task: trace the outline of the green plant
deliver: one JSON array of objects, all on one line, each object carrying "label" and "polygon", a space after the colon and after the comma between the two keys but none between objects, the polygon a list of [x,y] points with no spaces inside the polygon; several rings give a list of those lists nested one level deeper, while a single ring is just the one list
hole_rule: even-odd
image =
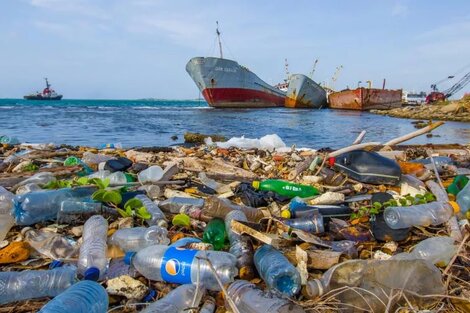
[{"label": "green plant", "polygon": [[30,163],[26,165],[23,169],[23,171],[27,171],[32,172],[32,171],[36,171],[40,168],[38,166],[32,163]]},{"label": "green plant", "polygon": [[115,207],[122,202],[122,198],[121,194],[119,190],[113,190],[107,189],[110,183],[109,177],[103,180],[98,178],[94,178],[89,180],[89,182],[97,186],[99,189],[92,194],[92,199],[96,201],[104,202],[111,206]]},{"label": "green plant", "polygon": [[124,205],[124,210],[123,210],[119,208],[116,210],[124,217],[131,217],[136,216],[144,220],[146,220],[151,219],[151,215],[140,200],[136,198],[135,198],[128,200]]}]

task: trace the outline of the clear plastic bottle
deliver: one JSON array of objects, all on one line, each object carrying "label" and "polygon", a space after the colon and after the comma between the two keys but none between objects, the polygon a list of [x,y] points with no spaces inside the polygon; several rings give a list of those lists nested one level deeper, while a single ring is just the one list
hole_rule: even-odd
[{"label": "clear plastic bottle", "polygon": [[39,313],[106,313],[109,305],[108,295],[105,289],[98,283],[86,280],[77,283],[50,301],[40,309]]},{"label": "clear plastic bottle", "polygon": [[324,232],[324,228],[323,215],[319,214],[317,210],[315,210],[309,214],[309,215],[293,219],[289,219],[283,220],[283,223],[288,226],[293,228],[302,230],[309,233],[319,234]]},{"label": "clear plastic bottle", "polygon": [[136,195],[135,198],[141,201],[144,206],[151,215],[153,217],[149,220],[146,222],[150,225],[156,225],[164,228],[168,227],[168,223],[164,214],[157,204],[156,204],[150,199],[145,195]]},{"label": "clear plastic bottle", "polygon": [[3,241],[10,229],[14,226],[15,222],[14,218],[11,214],[11,209],[13,205],[14,194],[5,189],[4,187],[0,186],[0,241]]},{"label": "clear plastic bottle", "polygon": [[19,272],[0,272],[0,304],[10,303],[11,302],[44,297],[48,296],[53,297],[61,293],[73,284],[76,276],[76,267],[62,267],[51,270],[27,270]]},{"label": "clear plastic bottle", "polygon": [[82,240],[83,240],[80,249],[78,264],[78,272],[84,276],[88,280],[97,280],[103,278],[104,276],[107,265],[106,250],[107,252],[107,240],[108,222],[100,215],[94,215],[87,220],[84,225]]},{"label": "clear plastic bottle", "polygon": [[384,218],[388,226],[393,229],[399,229],[408,228],[414,226],[421,226],[438,225],[448,221],[453,214],[454,210],[450,203],[446,202],[435,201],[429,203],[418,205],[398,207],[389,207],[384,210]]},{"label": "clear plastic bottle", "polygon": [[252,222],[257,222],[262,218],[266,217],[262,210],[257,209],[250,207],[245,206],[237,205],[233,203],[229,200],[224,198],[220,198],[213,196],[206,198],[202,214],[212,217],[216,217],[223,218],[231,211],[235,210],[239,210],[244,212],[248,220]]},{"label": "clear plastic bottle", "polygon": [[90,215],[100,214],[106,211],[104,206],[100,202],[96,202],[89,200],[91,201],[66,200],[62,201],[60,209],[57,214],[57,223],[62,224],[66,224],[75,222],[77,218],[85,216]]},{"label": "clear plastic bottle", "polygon": [[269,245],[264,245],[257,249],[254,255],[254,263],[261,277],[270,289],[274,289],[288,296],[295,296],[300,290],[301,286],[300,284],[301,280],[299,272],[297,270],[281,252]]},{"label": "clear plastic bottle", "polygon": [[198,176],[198,177],[202,184],[214,190],[218,193],[220,194],[224,193],[232,191],[231,190],[230,186],[226,185],[223,184],[218,182],[213,179],[207,177],[207,176],[204,172],[200,172]]},{"label": "clear plastic bottle", "polygon": [[[253,284],[248,281],[242,280],[237,280],[228,287],[227,292],[240,312],[247,313],[305,313],[305,311],[299,306],[291,302],[287,299],[279,297],[269,292],[265,292],[259,289]],[[230,306],[226,298],[225,303],[225,307],[230,310]]]},{"label": "clear plastic bottle", "polygon": [[[357,312],[361,311],[385,312],[389,304],[389,310],[393,312],[397,305],[410,303],[419,307],[430,306],[434,302],[439,301],[438,294],[445,295],[445,289],[440,270],[429,262],[422,260],[351,260],[337,264],[324,273],[321,279],[315,279],[307,282],[304,295],[309,298],[314,298],[333,290],[347,286],[351,287],[336,294],[336,298],[342,303],[346,303],[349,305],[341,308],[341,312]],[[422,297],[418,295],[433,295],[433,297]],[[407,297],[397,296],[402,294]],[[353,307],[358,311],[353,311]]]},{"label": "clear plastic bottle", "polygon": [[253,259],[254,251],[252,243],[250,237],[245,235],[240,235],[234,232],[231,228],[231,224],[232,220],[241,221],[247,221],[246,215],[241,211],[239,210],[235,210],[228,213],[225,218],[225,224],[226,230],[230,244],[229,252],[237,257],[237,265],[239,269],[239,274],[240,278],[249,280],[253,278],[255,274]]},{"label": "clear plastic bottle", "polygon": [[48,183],[56,180],[55,176],[52,173],[48,172],[40,172],[22,181],[17,186],[21,186],[32,183],[40,185],[44,185]]},{"label": "clear plastic bottle", "polygon": [[88,176],[89,179],[96,178],[98,178],[102,180],[106,179],[110,179],[109,185],[112,186],[119,186],[127,184],[127,179],[126,175],[122,172],[115,172],[111,173],[110,171],[106,170],[100,170]]},{"label": "clear plastic bottle", "polygon": [[137,271],[147,278],[151,280],[182,284],[196,283],[198,275],[201,283],[209,290],[220,290],[220,287],[206,259],[210,260],[223,285],[232,282],[237,273],[236,260],[235,256],[227,252],[185,249],[178,247],[171,247],[160,245],[155,245],[143,249],[136,253],[126,253],[126,264],[132,264]]},{"label": "clear plastic bottle", "polygon": [[470,209],[470,183],[467,183],[463,189],[457,194],[456,201],[458,204],[460,208],[460,214],[465,215]]},{"label": "clear plastic bottle", "polygon": [[159,166],[154,165],[142,171],[138,174],[138,181],[143,184],[146,183],[151,183],[158,182],[163,176],[163,169]]},{"label": "clear plastic bottle", "polygon": [[39,191],[44,190],[37,184],[33,183],[29,183],[18,187],[16,191],[16,195],[26,194],[27,193],[35,191]]},{"label": "clear plastic bottle", "polygon": [[68,188],[53,190],[38,191],[16,196],[13,200],[14,204],[13,213],[17,225],[31,225],[40,222],[55,219],[61,207],[61,203],[66,200],[89,199],[96,189],[93,187],[82,187],[72,189]]},{"label": "clear plastic bottle", "polygon": [[29,227],[26,227],[21,230],[27,243],[38,252],[54,260],[65,260],[73,258],[78,252],[78,246],[75,241],[60,234],[56,233],[52,231],[48,231],[44,229],[37,230]]},{"label": "clear plastic bottle", "polygon": [[168,199],[158,203],[159,208],[168,213],[177,214],[182,213],[186,213],[186,214],[192,210],[201,210],[204,205],[204,199],[191,198],[179,197],[172,197]]},{"label": "clear plastic bottle", "polygon": [[93,166],[91,165],[96,165],[102,162],[105,162],[109,160],[113,159],[115,158],[108,155],[101,154],[97,154],[90,152],[86,151],[88,152],[84,152],[82,157],[82,161],[88,165]]},{"label": "clear plastic bottle", "polygon": [[125,252],[136,252],[141,250],[146,247],[158,244],[163,245],[167,245],[171,242],[167,236],[168,232],[165,228],[155,225],[148,228],[142,227],[138,227],[118,229],[113,235],[109,238],[108,243],[118,246]]},{"label": "clear plastic bottle", "polygon": [[214,298],[210,297],[206,299],[201,308],[199,312],[200,313],[214,313],[216,309],[216,303]]},{"label": "clear plastic bottle", "polygon": [[401,260],[424,259],[433,263],[439,266],[446,266],[457,251],[457,245],[454,244],[454,239],[450,237],[441,236],[443,237],[434,237],[428,238],[418,243],[413,249],[410,253],[400,253],[393,256],[392,255],[392,259]]},{"label": "clear plastic bottle", "polygon": [[184,284],[170,291],[167,295],[146,307],[141,313],[183,313],[188,312],[188,308],[198,307],[201,300],[204,295],[205,291],[202,287],[198,287],[194,284]]}]

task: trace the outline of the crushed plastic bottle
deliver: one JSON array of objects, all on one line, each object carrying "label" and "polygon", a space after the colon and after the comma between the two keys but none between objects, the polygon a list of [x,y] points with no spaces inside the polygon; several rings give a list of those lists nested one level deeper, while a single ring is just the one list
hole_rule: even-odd
[{"label": "crushed plastic bottle", "polygon": [[163,176],[163,169],[159,166],[154,165],[142,171],[138,174],[138,181],[143,184],[148,183],[154,183],[159,181]]},{"label": "crushed plastic bottle", "polygon": [[27,270],[19,272],[0,272],[0,304],[4,304],[16,301],[46,297],[53,297],[59,295],[74,283],[76,275],[76,268],[71,266],[62,267],[51,270]]},{"label": "crushed plastic bottle", "polygon": [[43,190],[40,186],[34,183],[29,183],[18,187],[16,191],[16,195],[26,194],[27,193],[32,192],[39,191]]},{"label": "crushed plastic bottle", "polygon": [[107,240],[108,222],[100,215],[94,215],[87,220],[84,225],[82,240],[83,240],[80,249],[78,264],[78,272],[83,275],[86,280],[98,280],[104,277],[107,266],[107,260],[106,256],[107,246]]},{"label": "crushed plastic bottle", "polygon": [[208,178],[206,174],[203,172],[198,173],[198,177],[202,184],[216,191],[217,193],[221,194],[232,191],[231,190],[231,188],[227,185],[222,184],[212,179]]},{"label": "crushed plastic bottle", "polygon": [[188,308],[198,307],[201,300],[205,293],[204,287],[197,287],[197,285],[191,284],[186,284],[178,287],[169,292],[167,295],[146,307],[141,313],[183,313],[188,312]]},{"label": "crushed plastic bottle", "polygon": [[203,237],[204,242],[212,244],[215,250],[220,250],[224,248],[227,235],[226,232],[224,220],[219,218],[214,218],[209,222],[204,230]]},{"label": "crushed plastic bottle", "polygon": [[167,245],[171,242],[168,237],[168,232],[165,228],[155,225],[148,228],[142,227],[138,227],[118,229],[113,235],[109,238],[108,243],[118,246],[125,252],[136,252],[141,250],[146,247],[158,244],[163,245]]},{"label": "crushed plastic bottle", "polygon": [[112,186],[117,186],[126,185],[128,181],[126,175],[122,172],[115,172],[111,173],[111,172],[106,170],[103,170],[96,172],[88,176],[89,179],[96,178],[102,179],[102,180],[106,179],[110,179],[109,185]]},{"label": "crushed plastic bottle", "polygon": [[256,189],[267,191],[273,191],[282,196],[293,198],[297,196],[303,198],[311,197],[319,194],[319,191],[315,188],[309,185],[305,185],[297,184],[286,181],[269,179],[270,180],[258,181],[254,181],[252,186]]},{"label": "crushed plastic bottle", "polygon": [[77,283],[63,292],[43,306],[39,312],[40,313],[106,313],[109,305],[108,295],[105,289],[98,283],[91,281],[82,281]]},{"label": "crushed plastic bottle", "polygon": [[143,249],[135,253],[126,253],[126,264],[132,264],[137,271],[147,278],[151,280],[182,284],[196,283],[198,275],[201,283],[209,290],[219,290],[221,289],[206,259],[210,261],[223,284],[231,283],[237,274],[236,259],[232,254],[220,251],[204,251],[188,249],[183,249],[179,247],[171,247],[160,245],[155,245]]},{"label": "crushed plastic bottle", "polygon": [[[356,312],[360,311],[385,312],[389,303],[389,310],[394,312],[396,307],[409,301],[412,305],[429,306],[433,303],[439,301],[439,297],[435,295],[445,295],[445,288],[442,279],[440,270],[430,263],[424,260],[350,260],[338,264],[329,269],[321,278],[308,281],[303,294],[309,298],[314,298],[333,290],[347,286],[351,288],[338,292],[335,297],[342,303],[348,304],[341,308],[341,312]],[[432,297],[420,297],[420,295],[434,295]],[[406,301],[404,297],[399,295],[406,295]]]},{"label": "crushed plastic bottle", "polygon": [[428,261],[438,266],[444,267],[448,264],[457,251],[458,246],[454,244],[454,239],[450,237],[446,237],[434,237],[428,238],[418,243],[413,249],[410,253],[403,252],[392,256],[392,259],[400,260],[404,260],[423,259]]},{"label": "crushed plastic bottle", "polygon": [[236,234],[231,228],[231,224],[232,220],[241,221],[247,221],[245,214],[239,210],[235,210],[228,213],[225,218],[225,224],[226,230],[230,244],[229,252],[237,257],[237,266],[239,269],[239,274],[240,278],[245,279],[251,280],[255,275],[255,271],[254,267],[253,258],[254,252],[253,245],[249,236]]},{"label": "crushed plastic bottle", "polygon": [[146,220],[149,225],[155,225],[166,228],[168,225],[165,215],[162,211],[157,204],[156,204],[150,199],[145,195],[136,195],[135,198],[141,201],[143,205],[151,215],[152,216],[150,220]]},{"label": "crushed plastic bottle", "polygon": [[87,151],[83,153],[82,160],[86,164],[91,166],[96,165],[102,162],[105,162],[109,160],[114,159],[114,157],[102,154],[97,154],[90,152]]},{"label": "crushed plastic bottle", "polygon": [[13,214],[17,225],[31,225],[40,222],[55,219],[63,201],[68,200],[78,200],[89,199],[96,189],[93,187],[82,187],[72,189],[68,188],[53,190],[47,190],[29,193],[15,196],[13,200]]},{"label": "crushed plastic bottle", "polygon": [[67,260],[73,258],[78,252],[78,246],[74,240],[66,237],[55,232],[44,229],[37,230],[30,227],[24,227],[21,232],[24,237],[26,242],[34,249],[38,252],[45,256],[54,260]]},{"label": "crushed plastic bottle", "polygon": [[418,205],[398,207],[387,207],[384,212],[384,219],[388,226],[393,229],[399,229],[408,228],[414,226],[421,226],[438,225],[448,221],[453,214],[454,210],[451,204],[447,202],[437,201]]},{"label": "crushed plastic bottle", "polygon": [[323,219],[323,216],[316,211],[314,211],[308,215],[301,217],[293,219],[289,219],[283,220],[284,224],[292,228],[299,229],[309,233],[317,234],[322,233],[325,231]]},{"label": "crushed plastic bottle", "polygon": [[0,241],[3,241],[10,229],[14,226],[15,222],[14,218],[11,213],[11,209],[13,205],[14,194],[5,189],[4,187],[0,186]]},{"label": "crushed plastic bottle", "polygon": [[27,184],[34,184],[32,183],[39,185],[45,185],[56,180],[55,176],[52,173],[48,172],[40,172],[22,181],[17,185],[19,186],[23,186]]},{"label": "crushed plastic bottle", "polygon": [[207,216],[214,217],[218,217],[223,219],[228,213],[234,210],[239,210],[243,212],[247,217],[248,221],[257,222],[261,219],[267,216],[262,210],[240,205],[237,205],[231,202],[230,200],[213,196],[206,198],[204,205],[202,213]]},{"label": "crushed plastic bottle", "polygon": [[301,285],[300,284],[301,280],[299,272],[297,270],[281,252],[269,245],[264,245],[257,249],[254,255],[254,263],[261,277],[270,289],[274,289],[288,296],[295,296],[300,290]]},{"label": "crushed plastic bottle", "polygon": [[65,224],[74,223],[77,219],[85,217],[90,217],[96,214],[102,214],[108,210],[99,202],[95,202],[90,199],[90,201],[86,201],[68,200],[62,201],[61,206],[57,214],[57,224]]},{"label": "crushed plastic bottle", "polygon": [[[237,280],[228,287],[227,292],[230,297],[239,311],[245,313],[305,313],[305,311],[299,306],[286,299],[269,292],[265,292],[259,289],[253,284],[248,281],[242,280]],[[226,298],[225,301],[225,307],[230,310],[231,308]]]},{"label": "crushed plastic bottle", "polygon": [[196,211],[200,212],[200,211],[204,205],[204,199],[191,198],[177,197],[172,197],[168,199],[158,203],[158,207],[162,210],[168,213],[176,214],[183,213],[190,215],[189,213],[192,211]]}]

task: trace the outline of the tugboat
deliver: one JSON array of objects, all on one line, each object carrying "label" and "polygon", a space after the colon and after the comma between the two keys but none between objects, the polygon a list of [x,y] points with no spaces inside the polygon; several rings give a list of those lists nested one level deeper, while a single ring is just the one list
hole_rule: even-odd
[{"label": "tugboat", "polygon": [[49,83],[47,78],[45,78],[46,84],[46,88],[43,89],[42,93],[38,91],[35,93],[30,94],[24,96],[24,99],[29,100],[61,100],[63,96],[58,94],[54,90],[50,88],[51,86]]}]

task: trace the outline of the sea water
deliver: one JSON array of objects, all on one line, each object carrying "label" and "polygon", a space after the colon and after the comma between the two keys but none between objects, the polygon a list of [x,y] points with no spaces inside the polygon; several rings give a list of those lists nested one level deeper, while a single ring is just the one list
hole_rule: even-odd
[{"label": "sea water", "polygon": [[[19,99],[0,99],[0,116],[1,120],[0,135],[16,136],[22,142],[99,146],[109,143],[121,143],[124,147],[143,146],[165,146],[183,143],[184,132],[198,132],[208,134],[217,134],[229,137],[243,135],[250,138],[258,138],[265,135],[277,133],[287,145],[295,144],[299,147],[321,148],[326,147],[337,148],[350,145],[362,130],[368,131],[364,141],[376,141],[383,142],[416,130],[409,119],[402,119],[372,114],[365,112],[337,110],[306,110],[279,108],[257,109],[211,109],[204,100],[75,100],[47,101],[30,101]],[[447,122],[433,132],[433,137],[420,136],[408,142],[413,144],[436,143],[458,143],[467,144],[470,140],[470,123]],[[177,136],[176,140],[171,138]]]}]

